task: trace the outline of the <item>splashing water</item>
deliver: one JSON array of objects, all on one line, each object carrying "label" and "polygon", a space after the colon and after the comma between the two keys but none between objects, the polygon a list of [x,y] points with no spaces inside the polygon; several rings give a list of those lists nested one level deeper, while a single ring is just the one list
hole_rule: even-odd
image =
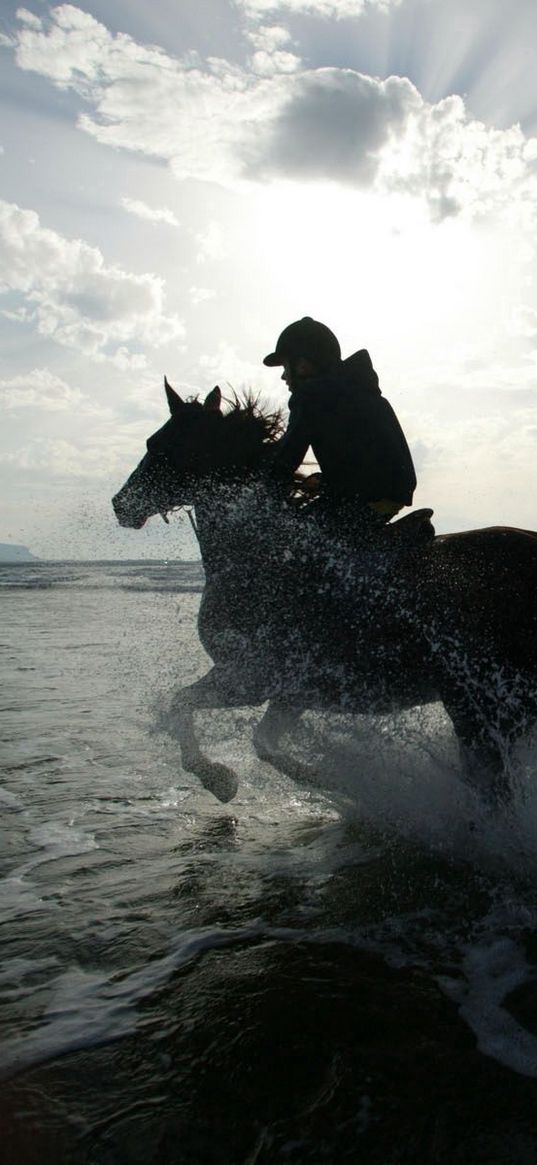
[{"label": "splashing water", "polygon": [[[507,1135],[515,1161],[519,1136],[533,1146],[528,1091],[537,1077],[536,990],[537,747],[530,741],[517,751],[518,790],[509,813],[487,810],[464,783],[452,727],[438,704],[382,718],[337,716],[308,712],[285,747],[311,765],[308,783],[296,784],[256,758],[251,735],[263,709],[199,713],[197,723],[205,750],[240,774],[238,797],[222,808],[179,766],[176,744],[162,728],[171,693],[207,668],[194,626],[202,579],[199,567],[144,564],[33,566],[4,571],[4,601],[9,611],[2,658],[10,705],[3,715],[6,760],[0,800],[7,825],[2,851],[0,1001],[4,1019],[2,1116],[10,1159],[61,1159],[77,1161],[280,1160],[355,1159],[360,1144],[381,1160],[407,1160],[397,1143],[421,1159],[414,1135],[425,1105],[441,1106],[443,1123],[434,1134],[446,1158],[455,1160],[455,1124],[471,1155],[500,1160],[498,1144]],[[468,1072],[482,1107],[473,1109]],[[511,1129],[498,1128],[500,1107]],[[442,1109],[442,1087],[454,1110]]]}]

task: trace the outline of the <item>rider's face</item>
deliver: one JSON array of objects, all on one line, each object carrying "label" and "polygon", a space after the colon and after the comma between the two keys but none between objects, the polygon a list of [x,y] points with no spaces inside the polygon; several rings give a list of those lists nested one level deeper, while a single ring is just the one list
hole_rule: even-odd
[{"label": "rider's face", "polygon": [[299,383],[318,374],[316,367],[309,359],[300,356],[294,358],[292,362],[288,360],[284,361],[283,372],[281,378],[287,385],[290,392],[293,392]]},{"label": "rider's face", "polygon": [[283,370],[281,378],[287,385],[289,391],[291,392],[293,388],[293,370],[289,361],[285,361],[283,366]]}]

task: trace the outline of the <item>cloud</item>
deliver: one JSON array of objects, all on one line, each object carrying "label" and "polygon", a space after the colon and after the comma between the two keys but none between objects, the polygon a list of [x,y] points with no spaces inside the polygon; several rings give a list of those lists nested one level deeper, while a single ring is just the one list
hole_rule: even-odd
[{"label": "cloud", "polygon": [[36,437],[29,440],[23,447],[0,454],[0,464],[9,466],[18,471],[38,477],[44,472],[52,479],[63,479],[76,478],[80,479],[109,478],[117,466],[117,459],[111,450],[104,449],[98,444],[84,447],[80,444],[61,438]]},{"label": "cloud", "polygon": [[112,410],[91,400],[77,388],[70,385],[46,368],[34,368],[33,370],[0,380],[0,402],[7,412],[15,413],[20,410],[30,409],[34,412],[74,412],[78,415],[106,418],[113,417]]},{"label": "cloud", "polygon": [[102,480],[109,487],[111,482],[124,480],[127,468],[132,467],[143,453],[145,441],[152,426],[165,418],[164,400],[161,409],[154,409],[150,418],[140,410],[133,413],[128,409],[120,416],[116,414],[112,425],[110,420],[111,411],[108,407],[90,406],[82,424],[72,424],[68,415],[50,416],[48,428],[41,413],[34,420],[31,411],[25,419],[24,433],[16,429],[9,435],[16,443],[0,451],[0,466],[8,466],[10,477],[20,476],[24,480],[64,483],[71,479]]},{"label": "cloud", "polygon": [[37,72],[62,89],[71,88],[93,107],[93,115],[81,115],[78,125],[103,144],[140,151],[147,155],[167,160],[178,177],[196,176],[213,180],[217,177],[232,178],[237,166],[230,157],[229,145],[248,123],[259,115],[263,104],[263,81],[226,61],[210,57],[202,66],[196,54],[191,53],[180,59],[171,57],[157,47],[141,45],[125,34],[113,35],[92,16],[71,5],[60,5],[37,27],[22,26],[16,38],[16,59],[20,68]]},{"label": "cloud", "polygon": [[402,0],[235,0],[235,6],[248,17],[254,18],[276,12],[286,12],[293,15],[309,15],[327,19],[342,19],[359,17],[366,9],[371,8],[383,11],[399,6]]},{"label": "cloud", "polygon": [[204,354],[198,359],[199,380],[205,383],[209,382],[220,383],[225,396],[228,388],[234,390],[249,389],[264,382],[268,386],[269,392],[273,387],[273,371],[269,372],[260,365],[260,361],[253,362],[244,359],[236,348],[226,340],[221,340],[210,354]]},{"label": "cloud", "polygon": [[268,76],[278,73],[292,73],[298,71],[301,65],[301,60],[299,56],[289,51],[288,47],[291,41],[291,37],[289,31],[281,26],[275,25],[258,25],[245,31],[246,39],[250,41],[256,50],[249,59],[249,66],[254,73]]},{"label": "cloud", "polygon": [[216,292],[214,289],[192,286],[188,293],[190,301],[193,306],[197,306],[202,303],[215,298]]},{"label": "cloud", "polygon": [[219,261],[225,258],[227,252],[224,234],[221,227],[215,220],[211,220],[203,231],[194,236],[199,246],[197,257],[197,262],[202,263],[208,260]]},{"label": "cloud", "polygon": [[144,357],[129,351],[129,344],[157,346],[183,334],[183,326],[177,317],[163,314],[164,288],[162,280],[151,274],[135,275],[105,263],[100,251],[78,239],[71,240],[41,225],[37,213],[0,200],[0,292],[17,292],[24,297],[27,319],[33,321],[40,334],[98,360],[113,359],[120,367],[139,366]]},{"label": "cloud", "polygon": [[280,51],[285,46],[291,42],[291,36],[288,30],[282,26],[274,25],[258,25],[257,27],[246,32],[247,39],[251,41],[255,48],[261,51],[270,52]]},{"label": "cloud", "polygon": [[535,341],[537,337],[537,310],[525,304],[518,304],[512,309],[511,318],[509,324],[509,330],[512,335]]},{"label": "cloud", "polygon": [[469,117],[461,97],[452,96],[430,106],[420,98],[411,112],[401,132],[381,158],[379,169],[379,187],[389,190],[426,197],[435,219],[439,220],[464,211],[478,217],[499,212],[518,217],[528,227],[533,220],[537,187],[537,138],[527,138],[517,124],[506,130],[497,130]]},{"label": "cloud", "polygon": [[529,229],[534,221],[537,190],[537,138],[526,138],[519,126],[497,131],[468,116],[463,100],[455,95],[432,105],[424,101],[415,86],[406,78],[390,77],[384,81],[347,69],[325,68],[300,74],[282,107],[265,126],[265,131],[242,150],[247,175],[254,180],[271,177],[330,180],[390,194],[402,194],[424,200],[435,222],[460,213],[479,217],[499,213],[518,218]]},{"label": "cloud", "polygon": [[395,136],[403,131],[411,114],[420,107],[420,97],[410,81],[393,77],[383,82],[349,70],[326,68],[302,75],[288,101],[269,126],[263,138],[248,148],[247,172],[255,177],[273,174],[302,179],[328,178],[333,177],[361,186],[369,186],[374,182],[379,168],[382,148]]},{"label": "cloud", "polygon": [[34,369],[26,374],[20,374],[8,379],[0,379],[0,402],[9,411],[15,411],[22,408],[38,408],[45,411],[64,411],[75,407],[78,409],[84,400],[83,394],[77,389],[71,387],[47,369]]},{"label": "cloud", "polygon": [[17,16],[20,22],[29,27],[39,29],[41,25],[41,21],[37,15],[21,6],[17,11]]},{"label": "cloud", "polygon": [[152,207],[140,200],[132,199],[125,195],[121,200],[121,204],[127,212],[142,219],[156,223],[164,223],[174,227],[179,227],[180,224],[173,211],[166,207]]},{"label": "cloud", "polygon": [[[177,176],[227,183],[273,179],[328,180],[388,194],[402,194],[425,201],[435,222],[462,213],[470,216],[499,213],[521,217],[528,232],[534,224],[537,202],[537,138],[526,138],[519,126],[497,131],[470,117],[461,97],[449,97],[433,105],[425,101],[410,80],[396,76],[382,80],[343,68],[306,69],[284,46],[290,42],[281,26],[265,24],[246,33],[256,51],[246,68],[212,56],[204,61],[193,53],[176,59],[157,47],[141,45],[125,34],[114,35],[92,16],[69,4],[52,9],[47,18],[24,20],[14,42],[19,67],[37,72],[61,88],[72,88],[91,108],[79,118],[79,127],[105,145],[137,151],[167,161]],[[263,0],[242,0],[241,11],[262,15],[279,10],[343,16],[358,10],[355,0],[324,0],[308,5],[305,0],[283,0],[276,5]]]},{"label": "cloud", "polygon": [[255,73],[261,76],[272,76],[275,74],[289,74],[297,72],[301,64],[300,57],[288,52],[259,50],[254,53],[250,59],[250,66]]}]

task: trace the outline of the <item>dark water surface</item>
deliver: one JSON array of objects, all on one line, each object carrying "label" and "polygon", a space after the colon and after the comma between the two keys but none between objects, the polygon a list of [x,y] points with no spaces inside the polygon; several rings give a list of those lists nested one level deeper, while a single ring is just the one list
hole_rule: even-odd
[{"label": "dark water surface", "polygon": [[289,747],[318,766],[315,787],[298,787],[255,758],[250,738],[261,709],[203,713],[197,718],[205,749],[240,773],[239,797],[222,807],[179,767],[176,743],[166,734],[166,710],[172,690],[202,675],[207,665],[194,628],[203,577],[199,564],[143,563],[18,564],[0,567],[2,626],[0,949],[1,1050],[0,1141],[3,1161],[12,1165],[63,1162],[85,1165],[239,1165],[363,1161],[373,1165],[537,1162],[537,747],[527,746],[519,759],[519,794],[511,814],[485,817],[462,783],[451,729],[439,707],[370,720],[308,715]]}]

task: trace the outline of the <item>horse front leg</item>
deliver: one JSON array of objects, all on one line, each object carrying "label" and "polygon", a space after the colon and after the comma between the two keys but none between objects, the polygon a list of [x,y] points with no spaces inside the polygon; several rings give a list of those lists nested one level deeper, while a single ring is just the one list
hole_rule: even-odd
[{"label": "horse front leg", "polygon": [[205,788],[224,804],[235,798],[238,789],[238,779],[236,773],[229,767],[219,762],[212,761],[202,752],[195,730],[195,711],[203,709],[214,709],[229,705],[222,693],[215,672],[216,668],[212,670],[195,683],[179,690],[173,697],[167,726],[167,730],[179,743],[183,768],[194,774]]}]

